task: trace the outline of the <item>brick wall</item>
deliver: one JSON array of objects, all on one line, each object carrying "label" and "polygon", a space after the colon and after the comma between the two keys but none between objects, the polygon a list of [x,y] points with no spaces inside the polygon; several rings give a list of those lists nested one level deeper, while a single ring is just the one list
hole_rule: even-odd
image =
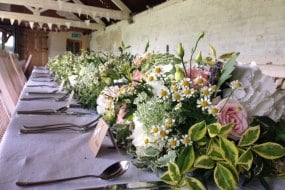
[{"label": "brick wall", "polygon": [[105,31],[92,33],[91,49],[97,51],[117,51],[118,46],[122,40],[127,44],[132,46],[131,51],[134,53],[142,53],[146,42],[150,41],[150,49],[155,51],[164,52],[168,43],[171,53],[176,53],[177,43],[182,42],[186,50],[186,58],[190,57],[190,51],[197,37],[201,31],[205,31],[206,35],[197,48],[208,54],[208,43],[212,44],[220,54],[231,51],[237,51],[241,53],[239,60],[245,62],[253,60],[260,64],[271,62],[274,64],[285,64],[285,0],[188,0],[171,0],[163,4],[135,16],[132,25],[126,21],[122,21],[114,25],[107,27]]}]

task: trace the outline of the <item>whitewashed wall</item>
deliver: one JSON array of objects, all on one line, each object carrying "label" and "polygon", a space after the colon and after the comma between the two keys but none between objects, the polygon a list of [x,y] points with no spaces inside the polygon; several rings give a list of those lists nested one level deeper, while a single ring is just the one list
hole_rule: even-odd
[{"label": "whitewashed wall", "polygon": [[205,31],[206,35],[197,48],[208,54],[208,43],[212,44],[220,54],[231,51],[236,51],[240,52],[239,61],[243,61],[247,62],[253,60],[260,64],[271,62],[274,64],[285,64],[285,0],[183,0],[170,0],[170,1],[137,15],[133,18],[134,22],[130,24],[126,21],[122,21],[114,25],[107,27],[105,31],[92,33],[91,50],[98,51],[117,51],[118,45],[123,41],[127,44],[132,46],[131,52],[136,53],[142,53],[146,42],[150,40],[150,50],[165,52],[167,43],[170,47],[170,53],[176,53],[177,43],[182,42],[186,50],[186,58],[190,57],[190,51],[197,37],[201,31]]},{"label": "whitewashed wall", "polygon": [[[82,42],[82,49],[89,49],[90,47],[90,36],[88,35],[83,35],[83,34],[79,32],[75,32],[69,31],[71,32],[49,32],[48,37],[48,46],[49,50],[48,55],[49,57],[53,57],[57,55],[65,53],[66,49],[66,43],[67,39],[78,40]],[[78,38],[74,38],[72,37],[72,33],[80,34],[80,37]]]}]

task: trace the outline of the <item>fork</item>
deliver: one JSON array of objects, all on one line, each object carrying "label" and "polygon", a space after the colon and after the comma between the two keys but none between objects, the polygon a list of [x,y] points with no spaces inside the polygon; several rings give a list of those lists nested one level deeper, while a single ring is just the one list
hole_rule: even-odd
[{"label": "fork", "polygon": [[77,131],[82,132],[86,132],[93,128],[97,126],[98,121],[100,118],[100,116],[90,122],[83,125],[78,125],[70,123],[65,123],[55,124],[36,126],[23,126],[25,127],[20,129],[20,133],[26,134],[33,133],[43,133],[52,131],[67,130]]},{"label": "fork", "polygon": [[32,129],[22,128],[20,129],[20,133],[25,134],[43,133],[54,131],[68,130],[82,132],[87,132],[97,126],[97,123],[92,124],[94,125],[87,126],[83,128],[79,128],[70,126],[65,126],[49,128],[37,129]]},{"label": "fork", "polygon": [[51,124],[43,125],[33,126],[29,126],[23,125],[24,128],[29,129],[41,129],[46,128],[59,127],[64,126],[62,127],[69,126],[80,128],[88,127],[88,126],[93,124],[96,123],[97,123],[97,122],[100,118],[100,116],[90,122],[87,123],[82,125],[79,125],[71,123],[63,123]]},{"label": "fork", "polygon": [[69,94],[67,93],[62,96],[57,98],[55,97],[33,97],[21,98],[20,100],[24,101],[37,100],[53,100],[57,102],[64,101],[69,97]]},{"label": "fork", "polygon": [[59,86],[55,85],[48,85],[43,84],[39,85],[25,85],[28,87],[45,87],[56,88]]}]

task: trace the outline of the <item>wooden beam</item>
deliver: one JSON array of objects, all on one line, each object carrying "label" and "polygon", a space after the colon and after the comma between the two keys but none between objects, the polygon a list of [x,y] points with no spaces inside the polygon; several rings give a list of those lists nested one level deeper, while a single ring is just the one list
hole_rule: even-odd
[{"label": "wooden beam", "polygon": [[58,18],[42,16],[38,15],[27,14],[21,13],[10,12],[4,11],[0,11],[0,16],[1,18],[14,19],[20,21],[28,21],[42,23],[47,23],[54,24],[60,26],[60,25],[65,26],[69,25],[72,27],[88,29],[95,30],[104,30],[105,27],[99,24],[95,23],[86,24],[85,22]]},{"label": "wooden beam", "polygon": [[115,5],[123,11],[128,12],[126,13],[131,13],[131,10],[120,0],[111,0]]},{"label": "wooden beam", "polygon": [[32,7],[39,8],[55,10],[59,11],[72,12],[77,13],[81,12],[82,14],[86,14],[91,15],[96,14],[96,16],[110,18],[117,20],[121,20],[128,19],[129,17],[129,13],[124,11],[113,10],[104,8],[101,8],[84,5],[83,4],[81,5],[67,2],[58,0],[57,1],[37,0],[8,0],[10,1],[4,0],[0,0],[0,3],[9,4],[19,5],[24,6],[31,5]]},{"label": "wooden beam", "polygon": [[[95,16],[95,17],[92,15],[88,15],[95,20],[98,24],[105,26],[105,24],[100,18]],[[82,4],[80,5],[84,4],[79,0],[74,0],[72,1],[76,4]]]}]

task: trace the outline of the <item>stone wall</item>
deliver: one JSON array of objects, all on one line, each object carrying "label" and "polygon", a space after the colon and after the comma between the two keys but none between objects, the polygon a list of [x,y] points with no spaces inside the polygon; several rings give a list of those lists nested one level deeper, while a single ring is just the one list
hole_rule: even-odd
[{"label": "stone wall", "polygon": [[196,39],[201,31],[205,31],[206,35],[197,48],[203,51],[204,55],[209,52],[208,45],[209,43],[214,46],[219,54],[231,51],[236,51],[240,52],[239,61],[247,62],[253,60],[260,64],[264,64],[270,62],[274,64],[285,64],[285,0],[186,0],[170,0],[165,3],[134,16],[133,23],[129,24],[128,21],[122,21],[108,27],[102,32],[93,32],[91,43],[91,50],[98,51],[103,51],[116,52],[119,45],[122,41],[131,46],[131,52],[136,53],[143,53],[146,41],[150,40],[150,50],[162,52],[166,52],[166,45],[169,45],[170,53],[175,53],[179,42],[182,42],[186,50],[186,58],[190,57],[190,52]]}]

